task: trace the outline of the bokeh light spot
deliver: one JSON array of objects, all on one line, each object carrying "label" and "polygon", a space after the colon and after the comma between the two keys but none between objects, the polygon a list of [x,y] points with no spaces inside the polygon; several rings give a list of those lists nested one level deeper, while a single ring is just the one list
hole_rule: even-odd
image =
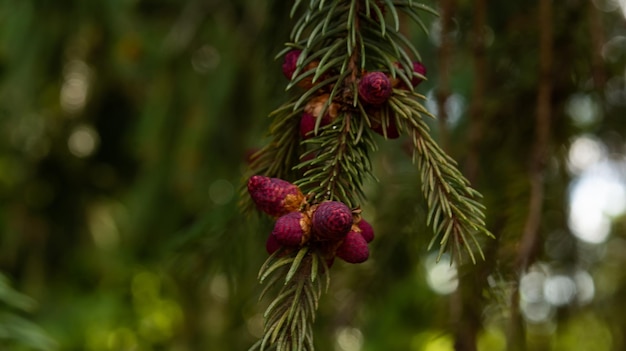
[{"label": "bokeh light spot", "polygon": [[64,81],[61,87],[60,96],[60,103],[63,110],[70,113],[76,113],[81,111],[86,104],[89,86],[90,69],[85,62],[78,60],[69,61],[64,68]]},{"label": "bokeh light spot", "polygon": [[208,45],[204,45],[197,50],[196,50],[192,56],[191,61],[192,66],[195,71],[202,74],[206,73],[214,69],[219,65],[221,58],[219,53],[215,47]]},{"label": "bokeh light spot", "polygon": [[604,242],[610,233],[611,219],[622,214],[626,211],[626,186],[619,173],[619,165],[607,161],[597,164],[585,171],[573,185],[570,191],[570,202],[569,225],[574,235],[585,242],[596,244]]},{"label": "bokeh light spot", "polygon": [[109,350],[137,350],[138,346],[138,342],[135,333],[131,330],[127,328],[119,328],[110,333],[107,339],[107,346]]},{"label": "bokeh light spot", "polygon": [[620,0],[592,0],[593,4],[600,10],[606,12],[611,12],[617,10],[620,5],[619,1],[622,1]]},{"label": "bokeh light spot", "polygon": [[342,328],[337,332],[336,345],[335,349],[338,351],[360,351],[363,345],[363,334],[359,329],[355,328],[345,327],[347,328]]},{"label": "bokeh light spot", "polygon": [[599,121],[601,117],[601,109],[597,102],[588,94],[579,93],[571,96],[568,100],[565,107],[566,112],[577,126],[584,127]]},{"label": "bokeh light spot", "polygon": [[502,351],[506,349],[506,336],[501,329],[493,327],[486,327],[484,331],[479,334],[477,342],[477,351]]},{"label": "bokeh light spot", "polygon": [[98,146],[99,142],[99,137],[97,133],[91,126],[86,125],[82,125],[76,127],[71,133],[68,139],[68,146],[69,150],[73,155],[77,157],[84,158],[89,156],[95,151]]},{"label": "bokeh light spot", "polygon": [[115,248],[118,245],[120,238],[119,230],[109,207],[105,205],[98,205],[89,210],[89,219],[88,223],[90,232],[96,246],[106,250]]},{"label": "bokeh light spot", "polygon": [[568,167],[571,173],[578,174],[588,169],[606,157],[607,152],[604,145],[592,137],[583,135],[584,136],[577,137],[572,143],[569,149],[568,158]]},{"label": "bokeh light spot", "polygon": [[602,351],[617,350],[613,344],[613,339],[611,331],[612,327],[595,315],[587,313],[572,318],[562,325],[557,340],[559,346],[559,350],[578,351],[587,351],[585,350]]},{"label": "bokeh light spot", "polygon": [[217,179],[210,185],[209,192],[209,196],[212,201],[217,205],[222,205],[227,203],[233,198],[234,192],[234,188],[231,182],[224,179]]},{"label": "bokeh light spot", "polygon": [[454,341],[450,335],[441,335],[432,339],[424,345],[423,351],[454,351]]},{"label": "bokeh light spot", "polygon": [[584,304],[588,303],[592,301],[595,295],[595,286],[594,281],[591,275],[587,271],[579,270],[574,276],[574,281],[576,285],[577,295],[577,299],[580,304]]},{"label": "bokeh light spot", "polygon": [[428,257],[425,266],[427,273],[427,282],[430,288],[435,292],[442,295],[446,295],[452,293],[457,289],[459,282],[458,283],[457,269],[454,263],[451,264],[449,256],[443,256],[439,262],[436,262],[436,255],[432,255]]},{"label": "bokeh light spot", "polygon": [[602,55],[605,60],[611,62],[617,62],[622,55],[626,55],[626,36],[616,36],[612,38],[602,46]]},{"label": "bokeh light spot", "polygon": [[226,276],[222,274],[218,274],[211,280],[210,287],[210,292],[213,297],[219,301],[226,301],[229,295],[229,291],[228,282]]},{"label": "bokeh light spot", "polygon": [[[457,93],[454,93],[449,96],[445,102],[444,106],[447,116],[447,124],[451,127],[456,126],[459,122],[466,108],[466,103],[465,99],[462,95]],[[432,114],[437,116],[440,115],[437,102],[436,96],[436,92],[433,88],[426,94],[427,98],[425,104],[425,106]]]},{"label": "bokeh light spot", "polygon": [[626,105],[626,79],[619,76],[615,76],[610,79],[606,84],[605,93],[607,101],[609,105],[617,106],[621,106]]},{"label": "bokeh light spot", "polygon": [[248,331],[252,336],[256,338],[260,338],[263,336],[264,324],[264,319],[262,314],[261,313],[257,313],[250,317],[246,320],[246,326]]},{"label": "bokeh light spot", "polygon": [[520,307],[524,317],[528,322],[535,323],[542,323],[548,321],[551,316],[552,316],[553,310],[549,303],[543,300],[542,301],[532,302],[521,300],[520,303]]},{"label": "bokeh light spot", "polygon": [[547,302],[555,306],[562,306],[571,302],[576,295],[577,291],[576,284],[571,277],[564,275],[555,275],[547,278],[544,283],[543,291],[545,299]]},{"label": "bokeh light spot", "polygon": [[520,297],[524,300],[530,302],[537,302],[543,300],[543,286],[546,276],[542,272],[538,272],[530,272],[524,275],[520,280]]}]

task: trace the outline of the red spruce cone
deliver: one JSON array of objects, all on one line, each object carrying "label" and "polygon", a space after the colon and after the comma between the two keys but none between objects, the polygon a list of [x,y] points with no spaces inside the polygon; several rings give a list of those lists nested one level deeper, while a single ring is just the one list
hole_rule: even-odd
[{"label": "red spruce cone", "polygon": [[373,228],[370,223],[363,219],[361,219],[356,225],[361,234],[367,243],[370,243],[374,238],[374,233]]},{"label": "red spruce cone", "polygon": [[[305,107],[301,120],[300,127],[300,133],[302,138],[306,139],[312,136],[311,132],[314,130],[317,117],[319,116],[322,111],[324,104],[329,100],[329,94],[322,94],[310,100]],[[320,123],[320,127],[330,124],[338,114],[338,104],[331,102]]]},{"label": "red spruce cone", "polygon": [[[297,68],[297,62],[301,54],[301,50],[296,49],[288,52],[285,56],[284,61],[282,65],[282,69],[283,73],[287,79],[291,80],[295,79],[294,74]],[[313,75],[310,75],[305,78],[299,81],[297,85],[302,88],[309,89],[313,87]],[[320,63],[317,61],[313,61],[308,64],[302,69],[300,74],[304,74],[304,73],[316,68]]]},{"label": "red spruce cone", "polygon": [[385,73],[381,72],[371,72],[364,75],[359,82],[358,90],[360,98],[367,104],[378,105],[385,103],[392,94],[392,86],[391,82]]},{"label": "red spruce cone", "polygon": [[346,236],[343,242],[338,248],[336,252],[337,257],[338,257],[349,263],[361,263],[365,261],[369,258],[369,251],[367,243],[364,237],[358,232],[354,231],[350,231]]},{"label": "red spruce cone", "polygon": [[[396,125],[395,120],[394,118],[390,118],[389,123],[386,127],[386,135],[388,139],[395,139],[399,137],[399,132]],[[372,130],[377,133],[384,136],[383,128],[382,123],[378,123],[374,122],[372,126]]]},{"label": "red spruce cone", "polygon": [[352,212],[346,205],[341,202],[335,201],[327,201],[319,204],[312,217],[312,225],[316,235],[322,240],[340,240],[349,232],[352,225],[353,219]]},{"label": "red spruce cone", "polygon": [[266,243],[266,249],[268,253],[270,255],[277,251],[281,246],[281,245],[274,236],[275,235],[269,235],[267,240]]},{"label": "red spruce cone", "polygon": [[310,231],[310,219],[300,212],[291,212],[280,217],[276,222],[273,230],[272,235],[279,244],[292,247],[299,246],[305,243],[308,239]]},{"label": "red spruce cone", "polygon": [[[341,244],[341,241],[324,241],[315,243],[315,246],[323,259],[324,259],[329,267],[331,267],[335,259],[337,247]],[[311,234],[314,235],[316,234]]]},{"label": "red spruce cone", "polygon": [[[415,73],[418,73],[425,77],[426,73],[426,67],[420,62],[416,61],[414,62],[413,63],[413,69]],[[421,83],[424,79],[420,77],[413,75],[413,77],[411,81],[412,85],[415,87]]]},{"label": "red spruce cone", "polygon": [[285,56],[284,61],[282,65],[282,69],[283,73],[287,79],[291,80],[295,71],[297,67],[297,61],[301,53],[301,50],[293,50],[288,52]]},{"label": "red spruce cone", "polygon": [[[414,70],[406,75],[411,79],[411,83],[413,87],[417,87],[420,83],[424,81],[424,79],[415,75],[415,72],[425,77],[426,73],[426,67],[422,63],[418,61],[414,61],[412,65]],[[407,89],[406,83],[398,77],[394,78],[390,78],[392,83],[392,87],[396,87],[399,89]],[[403,69],[402,65],[398,61],[393,64],[399,69]]]},{"label": "red spruce cone", "polygon": [[[313,74],[309,75],[298,82],[297,85],[298,86],[304,89],[309,89],[313,87],[314,86],[313,79]],[[300,74],[303,74],[310,71],[315,69],[318,67],[319,63],[318,61],[313,61],[306,65]]]},{"label": "red spruce cone", "polygon": [[250,178],[248,182],[248,190],[257,208],[272,216],[278,217],[288,213],[299,209],[304,201],[305,197],[297,186],[281,179],[255,175]]},{"label": "red spruce cone", "polygon": [[[316,117],[320,115],[325,104],[328,100],[331,94],[322,94],[311,99],[304,107],[304,111]],[[331,102],[323,118],[328,120],[328,124],[337,116],[339,108],[338,104],[334,102]]]},{"label": "red spruce cone", "polygon": [[[309,113],[305,112],[302,115],[300,123],[300,134],[303,139],[307,139],[312,136],[312,134],[308,134],[314,131],[316,121],[316,117]],[[322,125],[321,123],[320,126]]]}]

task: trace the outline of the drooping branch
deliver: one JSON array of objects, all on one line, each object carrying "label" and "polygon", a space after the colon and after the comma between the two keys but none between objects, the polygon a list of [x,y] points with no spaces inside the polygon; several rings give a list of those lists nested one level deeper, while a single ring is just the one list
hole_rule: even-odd
[{"label": "drooping branch", "polygon": [[[458,170],[456,164],[430,136],[428,127],[421,116],[431,116],[418,100],[425,98],[413,90],[426,77],[418,50],[400,30],[399,13],[405,15],[426,30],[420,13],[435,13],[432,9],[412,1],[347,0],[343,1],[310,0],[310,2],[296,1],[292,9],[292,18],[299,12],[288,44],[278,57],[284,56],[283,72],[290,81],[286,88],[297,96],[271,114],[274,119],[270,128],[271,143],[258,153],[253,168],[267,178],[252,177],[252,188],[259,205],[275,194],[272,187],[285,180],[273,180],[267,177],[287,178],[307,196],[300,194],[300,205],[290,208],[288,213],[276,212],[272,206],[263,207],[267,213],[278,218],[270,239],[284,240],[277,245],[291,247],[271,256],[261,272],[261,281],[273,277],[266,283],[269,288],[284,279],[285,283],[266,311],[264,335],[254,347],[260,350],[279,349],[312,350],[312,324],[320,292],[314,293],[315,281],[319,281],[319,265],[337,256],[352,264],[362,262],[369,254],[358,208],[364,199],[364,181],[371,173],[370,151],[377,149],[372,135],[379,132],[386,140],[406,133],[414,142],[414,161],[419,167],[422,189],[429,208],[428,221],[435,233],[428,248],[439,242],[439,257],[452,250],[459,261],[466,254],[476,263],[474,246],[484,259],[476,234],[492,235],[484,228],[484,208],[477,201],[480,196]],[[340,215],[347,212],[345,240],[327,241],[321,216]],[[283,230],[294,220],[294,234],[300,235],[294,242]],[[341,250],[349,240],[357,244],[349,251]],[[267,190],[258,190],[263,181],[269,184]],[[327,212],[321,210],[330,206],[337,209]],[[328,221],[338,225],[338,220]]]},{"label": "drooping branch", "polygon": [[[314,351],[312,327],[322,291],[328,288],[328,267],[324,259],[307,247],[303,247],[299,250],[290,252],[280,249],[268,258],[259,273],[259,280],[266,285],[261,295],[260,299],[269,291],[274,289],[278,290],[276,296],[263,315],[266,320],[263,339],[262,337],[249,351],[280,350]],[[322,281],[323,276],[327,279]]]},{"label": "drooping branch", "polygon": [[[446,154],[429,135],[429,129],[421,115],[429,116],[429,112],[414,98],[424,98],[418,94],[408,93],[399,95],[390,99],[390,106],[395,112],[403,127],[411,137],[414,146],[413,159],[419,165],[422,190],[428,206],[427,224],[432,226],[435,233],[429,245],[431,247],[438,241],[440,248],[438,257],[442,256],[444,252],[453,251],[455,257],[458,261],[462,261],[464,250],[473,262],[476,262],[473,246],[477,250],[480,257],[484,259],[482,250],[476,236],[481,233],[487,236],[494,237],[485,227],[484,218],[484,206],[477,201],[481,196],[477,191],[470,187],[469,182],[457,168],[456,161]],[[405,107],[412,106],[411,110]]]}]

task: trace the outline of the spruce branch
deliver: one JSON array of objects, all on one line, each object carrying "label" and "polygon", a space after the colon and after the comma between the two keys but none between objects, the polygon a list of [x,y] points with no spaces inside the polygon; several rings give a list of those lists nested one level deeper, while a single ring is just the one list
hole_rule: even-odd
[{"label": "spruce branch", "polygon": [[361,200],[364,200],[363,183],[367,176],[374,178],[371,172],[372,167],[368,152],[375,148],[371,135],[366,128],[364,120],[353,118],[353,114],[346,114],[337,120],[335,124],[325,127],[319,137],[309,139],[304,143],[311,146],[308,152],[303,155],[303,159],[311,159],[297,164],[296,169],[306,169],[302,178],[296,182],[305,192],[313,194],[313,202],[320,202],[324,200],[332,200],[344,202],[351,208],[357,207]]},{"label": "spruce branch", "polygon": [[410,135],[413,145],[413,162],[418,164],[422,186],[422,191],[427,202],[428,208],[427,224],[433,227],[434,235],[429,244],[429,250],[439,239],[439,247],[438,260],[446,251],[453,251],[457,260],[462,261],[462,247],[466,251],[474,264],[476,260],[472,246],[476,248],[480,256],[484,259],[484,255],[476,236],[481,233],[490,237],[494,236],[485,228],[484,215],[484,206],[476,200],[482,195],[472,188],[467,180],[458,169],[455,161],[443,151],[429,135],[429,128],[422,115],[433,117],[415,98],[424,99],[422,95],[414,93],[397,91],[395,96],[390,99],[390,108],[394,111],[400,125]]},{"label": "spruce branch", "polygon": [[[434,10],[412,1],[374,0],[296,0],[290,13],[295,23],[288,42],[276,58],[285,57],[283,71],[290,80],[285,90],[294,96],[270,115],[273,119],[269,132],[270,142],[254,156],[252,167],[255,173],[293,182],[290,186],[298,188],[303,202],[277,220],[277,224],[297,218],[295,228],[301,231],[294,247],[280,249],[272,254],[260,270],[259,280],[266,284],[261,296],[280,286],[264,315],[265,327],[263,336],[250,350],[313,350],[312,326],[323,286],[328,287],[328,264],[336,255],[351,263],[363,262],[369,254],[365,237],[352,229],[339,239],[334,239],[326,233],[304,228],[319,219],[317,214],[347,213],[347,228],[357,226],[361,222],[360,203],[365,200],[364,185],[366,178],[373,178],[370,156],[377,147],[372,132],[380,133],[386,139],[406,134],[414,141],[414,161],[419,166],[423,192],[429,208],[428,224],[433,226],[435,234],[429,248],[439,239],[439,258],[445,251],[454,251],[460,261],[463,247],[475,263],[474,246],[483,257],[476,233],[491,235],[485,228],[483,206],[476,201],[480,196],[457,169],[455,161],[444,152],[430,136],[428,126],[421,116],[431,116],[418,100],[425,98],[412,90],[425,77],[415,65],[421,56],[409,39],[400,32],[400,13],[404,13],[426,31],[421,14],[435,14]],[[350,233],[357,235],[366,256],[339,256],[338,251]],[[325,212],[318,210],[328,204],[338,212]],[[305,116],[310,130],[303,129]],[[326,277],[326,284],[321,283],[322,275]],[[259,196],[271,196],[258,191]]]},{"label": "spruce branch", "polygon": [[277,294],[264,313],[264,317],[266,321],[263,338],[251,347],[249,351],[280,350],[314,350],[312,328],[321,293],[329,286],[328,266],[324,258],[306,246],[301,249],[289,252],[283,249],[277,251],[267,259],[259,273],[259,280],[267,285],[261,294],[260,299],[270,290],[279,287]]},{"label": "spruce branch", "polygon": [[297,103],[296,99],[291,100],[271,113],[270,117],[274,119],[270,127],[269,132],[271,136],[271,141],[252,156],[251,169],[260,174],[265,174],[284,179],[291,179],[295,178],[292,168],[293,164],[297,163],[300,152],[300,141],[298,136],[299,120],[295,117],[302,113],[302,108],[294,108]]}]

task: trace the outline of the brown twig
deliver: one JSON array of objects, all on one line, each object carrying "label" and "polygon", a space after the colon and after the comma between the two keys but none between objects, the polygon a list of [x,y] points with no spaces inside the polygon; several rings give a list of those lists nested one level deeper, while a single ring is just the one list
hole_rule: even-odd
[{"label": "brown twig", "polygon": [[[474,0],[474,9],[472,37],[471,42],[473,58],[474,77],[472,99],[470,107],[470,121],[468,141],[469,149],[465,165],[466,175],[471,183],[475,183],[478,177],[479,161],[479,149],[484,127],[483,119],[484,113],[484,96],[486,77],[485,38],[486,16],[486,0]],[[477,286],[483,286],[478,281],[481,276],[486,275],[481,272],[489,266],[481,264],[474,270],[465,276],[459,277],[460,281],[459,287],[451,297],[451,317],[456,330],[455,335],[454,350],[459,351],[476,351],[477,335],[481,327],[482,296]]]},{"label": "brown twig", "polygon": [[543,175],[548,157],[548,153],[550,133],[552,82],[553,43],[552,28],[552,7],[550,1],[541,1],[539,8],[540,33],[539,82],[537,97],[537,110],[535,124],[535,139],[532,154],[530,174],[531,189],[528,214],[525,225],[516,264],[519,271],[525,271],[534,260],[537,254],[539,231],[544,194],[543,181]]},{"label": "brown twig", "polygon": [[[535,123],[535,138],[531,156],[530,173],[530,193],[529,208],[515,264],[517,271],[522,275],[536,259],[539,250],[540,228],[544,197],[544,190],[543,177],[548,156],[551,121],[552,74],[553,54],[552,1],[539,1],[539,78],[537,96],[537,109]],[[523,324],[519,309],[519,290],[515,287],[511,300],[511,324],[509,330],[509,350],[526,350]]]},{"label": "brown twig", "polygon": [[448,151],[448,138],[447,125],[448,117],[446,107],[446,103],[451,94],[450,82],[451,56],[453,48],[453,38],[452,34],[453,18],[456,8],[456,0],[441,0],[441,32],[440,36],[441,40],[438,52],[439,74],[439,82],[436,97],[438,112],[440,139],[440,144],[444,151]]},{"label": "brown twig", "polygon": [[472,183],[476,181],[479,165],[480,154],[479,147],[483,135],[484,121],[484,111],[486,72],[485,37],[486,19],[486,0],[474,0],[474,17],[472,35],[472,46],[474,77],[471,102],[469,114],[470,123],[468,140],[469,148],[465,166],[467,179]]},{"label": "brown twig", "polygon": [[604,66],[604,61],[601,55],[602,46],[605,41],[605,35],[602,20],[602,15],[592,2],[588,2],[589,28],[592,48],[591,52],[592,64],[591,71],[595,89],[602,91],[606,81],[606,74]]}]

